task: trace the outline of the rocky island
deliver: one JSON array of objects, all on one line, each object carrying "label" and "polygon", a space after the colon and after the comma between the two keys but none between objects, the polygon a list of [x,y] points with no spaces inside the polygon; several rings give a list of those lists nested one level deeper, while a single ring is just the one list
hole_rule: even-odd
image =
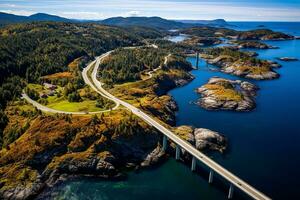
[{"label": "rocky island", "polygon": [[240,49],[245,49],[243,48],[250,49],[276,49],[279,47],[272,46],[262,42],[256,41],[249,41],[235,40],[237,41],[232,41],[229,43],[236,45]]},{"label": "rocky island", "polygon": [[195,91],[203,96],[198,100],[197,104],[206,109],[211,110],[224,110],[245,111],[250,111],[254,109],[256,104],[255,103],[254,98],[258,89],[256,85],[245,81],[235,80],[236,81],[215,77],[209,79],[208,83],[200,87]]},{"label": "rocky island", "polygon": [[225,136],[217,132],[209,130],[210,129],[201,128],[197,128],[190,126],[179,126],[174,129],[174,133],[176,134],[183,139],[194,145],[198,150],[203,151],[218,151],[222,153],[226,150],[228,143],[228,142]]},{"label": "rocky island", "polygon": [[241,31],[236,35],[238,40],[290,40],[294,39],[294,36],[289,35],[281,32],[277,32],[267,29],[256,29],[258,30],[242,31]]},{"label": "rocky island", "polygon": [[220,44],[222,43],[222,40],[216,37],[204,37],[192,36],[192,37],[185,39],[182,43],[184,44],[200,46],[208,46]]},{"label": "rocky island", "polygon": [[269,29],[260,29],[245,31],[240,31],[232,29],[215,27],[202,26],[200,27],[194,27],[182,29],[179,32],[183,34],[200,37],[213,37],[224,38],[240,40],[290,40],[295,39],[295,37],[284,33],[280,32],[273,31]]},{"label": "rocky island", "polygon": [[279,78],[279,74],[272,70],[281,66],[275,62],[271,61],[263,60],[255,58],[248,54],[249,53],[239,51],[234,48],[228,47],[222,47],[220,48],[214,48],[206,49],[200,56],[208,62],[208,63],[219,67],[222,72],[231,74],[251,79],[262,80]]},{"label": "rocky island", "polygon": [[280,57],[276,59],[279,59],[277,60],[286,61],[297,61],[300,59],[293,57]]}]

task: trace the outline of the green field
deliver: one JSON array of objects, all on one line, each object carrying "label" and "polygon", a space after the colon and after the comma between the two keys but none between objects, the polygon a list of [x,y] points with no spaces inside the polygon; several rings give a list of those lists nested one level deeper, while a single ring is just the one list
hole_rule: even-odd
[{"label": "green field", "polygon": [[[47,101],[47,104],[42,102],[40,103],[50,108],[61,111],[72,112],[96,112],[106,110],[110,108],[104,108],[96,107],[96,100],[91,100],[83,97],[81,102],[69,102],[64,96],[58,97],[56,93],[55,95],[44,98],[43,99]],[[46,93],[50,90],[45,89],[42,85],[36,84],[28,84],[27,88],[28,87],[35,90],[40,93]],[[63,90],[63,88],[58,86],[58,87],[55,92],[61,93]],[[114,106],[109,106],[112,107]]]},{"label": "green field", "polygon": [[61,101],[57,101],[50,103],[47,104],[47,107],[58,110],[70,112],[95,112],[100,111],[105,109],[96,107],[96,101],[86,100],[85,100],[81,102],[70,102],[66,100],[59,100]]}]

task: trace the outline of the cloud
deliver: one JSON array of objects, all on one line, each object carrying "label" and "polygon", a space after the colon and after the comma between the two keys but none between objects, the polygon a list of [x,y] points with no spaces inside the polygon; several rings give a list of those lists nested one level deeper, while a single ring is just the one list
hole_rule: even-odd
[{"label": "cloud", "polygon": [[104,15],[102,13],[98,12],[84,12],[86,11],[75,12],[71,11],[73,12],[62,12],[61,11],[60,16],[73,19],[90,19],[94,20],[103,19],[104,17]]},{"label": "cloud", "polygon": [[15,4],[0,4],[1,7],[8,7],[13,8],[18,6]]},{"label": "cloud", "polygon": [[130,11],[126,13],[125,16],[128,17],[132,17],[139,16],[140,15],[140,11]]},{"label": "cloud", "polygon": [[36,13],[36,12],[25,10],[0,10],[0,12],[2,12],[16,15],[29,16],[35,13]]}]

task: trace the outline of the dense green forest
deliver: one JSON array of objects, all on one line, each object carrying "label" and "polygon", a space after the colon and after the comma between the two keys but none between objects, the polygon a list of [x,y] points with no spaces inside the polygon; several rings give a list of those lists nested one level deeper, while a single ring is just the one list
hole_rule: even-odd
[{"label": "dense green forest", "polygon": [[217,56],[224,55],[231,56],[235,58],[243,58],[247,59],[251,57],[245,52],[240,51],[234,48],[228,47],[220,47],[218,48],[208,48],[204,50],[205,53],[210,55]]},{"label": "dense green forest", "polygon": [[285,39],[292,39],[295,37],[280,32],[276,32],[269,29],[260,29],[245,31],[239,31],[227,28],[221,28],[213,27],[204,26],[200,27],[194,27],[180,30],[180,33],[196,36],[201,37],[229,37],[227,38],[235,37],[236,39],[247,40],[275,40],[280,39],[278,40]]},{"label": "dense green forest", "polygon": [[54,73],[66,70],[66,65],[71,61],[78,57],[85,55],[93,56],[98,55],[108,50],[121,46],[135,45],[140,43],[140,39],[138,35],[131,33],[122,29],[90,24],[56,23],[31,23],[29,24],[9,26],[0,30],[0,53],[1,57],[0,70],[1,75],[0,80],[1,84],[4,80],[4,77],[15,75],[23,76],[29,81],[36,81],[40,76]]},{"label": "dense green forest", "polygon": [[141,78],[141,73],[145,71],[149,71],[154,69],[160,66],[164,62],[164,58],[167,54],[166,51],[149,47],[149,48],[124,49],[119,49],[115,51],[100,65],[100,69],[99,74],[102,80],[108,84],[115,83],[121,83],[138,80]]},{"label": "dense green forest", "polygon": [[[42,22],[38,23],[33,23],[12,25],[0,29],[0,85],[5,82],[10,82],[9,77],[19,76],[26,79],[29,82],[36,82],[41,76],[63,71],[67,70],[67,64],[76,58],[82,56],[86,56],[93,57],[111,49],[122,46],[127,46],[140,45],[142,40],[146,37],[154,38],[160,36],[160,32],[143,28],[119,28],[93,24],[62,23],[48,22]],[[1,105],[3,106],[5,101],[1,100]],[[6,86],[5,88],[1,87],[2,90],[10,86]],[[18,84],[11,86],[13,87],[20,84]],[[10,98],[14,95],[9,95]]]},{"label": "dense green forest", "polygon": [[262,66],[267,66],[269,69],[269,65],[271,65],[266,61],[249,55],[249,52],[246,52],[240,51],[234,48],[228,47],[220,47],[218,48],[208,48],[204,50],[205,53],[209,55],[211,55],[215,57],[222,56],[230,56],[234,61],[238,61],[238,60],[245,63],[246,62],[250,65],[257,66],[255,65]]}]

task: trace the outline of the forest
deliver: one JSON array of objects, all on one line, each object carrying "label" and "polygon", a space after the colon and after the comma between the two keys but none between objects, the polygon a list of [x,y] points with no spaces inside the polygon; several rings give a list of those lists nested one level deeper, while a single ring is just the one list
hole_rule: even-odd
[{"label": "forest", "polygon": [[100,66],[99,76],[100,76],[102,80],[108,84],[117,83],[122,83],[131,81],[140,80],[141,78],[141,73],[145,71],[149,71],[154,69],[158,67],[163,64],[164,58],[167,54],[167,52],[162,50],[149,47],[149,48],[124,49],[119,49],[113,52]]},{"label": "forest", "polygon": [[[22,90],[26,85],[26,83],[34,83],[39,82],[41,77],[47,75],[59,72],[63,72],[68,70],[68,63],[79,57],[84,56],[90,59],[107,51],[122,46],[130,46],[141,45],[143,40],[149,37],[151,39],[162,36],[161,32],[146,28],[123,28],[111,27],[97,24],[81,23],[47,22],[35,22],[29,23],[11,25],[0,28],[0,111],[1,115],[0,122],[0,138],[7,121],[3,111],[8,102],[20,96]],[[70,101],[78,100],[76,94],[70,94]]]}]

